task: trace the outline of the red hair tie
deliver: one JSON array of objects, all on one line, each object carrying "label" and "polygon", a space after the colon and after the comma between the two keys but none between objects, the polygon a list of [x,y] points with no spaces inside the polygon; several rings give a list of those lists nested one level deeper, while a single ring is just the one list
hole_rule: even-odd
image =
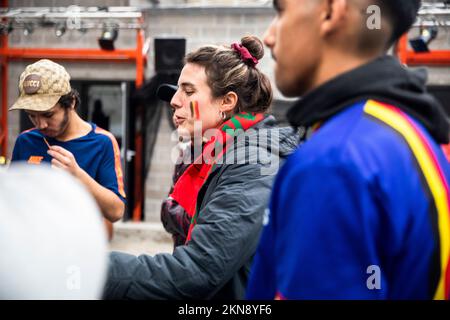
[{"label": "red hair tie", "polygon": [[247,48],[237,43],[233,43],[231,47],[237,52],[240,54],[240,58],[245,62],[249,62],[252,67],[255,67],[258,63],[259,62],[258,59],[257,59],[251,55]]}]

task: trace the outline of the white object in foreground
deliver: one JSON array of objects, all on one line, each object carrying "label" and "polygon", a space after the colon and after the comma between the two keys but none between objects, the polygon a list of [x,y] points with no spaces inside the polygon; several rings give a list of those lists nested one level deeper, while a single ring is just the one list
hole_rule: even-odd
[{"label": "white object in foreground", "polygon": [[11,166],[7,171],[0,171],[0,299],[97,299],[101,297],[106,274],[107,262],[107,245],[106,234],[99,210],[93,198],[79,182],[67,173],[44,166]]}]

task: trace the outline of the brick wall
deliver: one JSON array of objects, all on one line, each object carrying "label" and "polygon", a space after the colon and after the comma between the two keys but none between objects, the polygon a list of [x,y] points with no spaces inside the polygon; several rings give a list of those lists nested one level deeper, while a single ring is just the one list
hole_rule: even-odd
[{"label": "brick wall", "polygon": [[[242,36],[250,34],[255,35],[262,38],[266,29],[274,15],[273,11],[270,7],[262,8],[204,8],[180,9],[176,8],[156,9],[150,10],[146,16],[146,20],[148,25],[146,34],[152,38],[159,37],[183,37],[187,39],[187,52],[191,51],[200,46],[206,44],[221,44],[230,45],[234,42],[238,42]],[[267,49],[265,56],[260,63],[259,67],[272,78],[272,68],[273,64],[270,58],[270,54]],[[151,54],[149,57],[148,74],[153,74],[154,58]],[[153,43],[151,43],[150,53],[153,53]]]}]

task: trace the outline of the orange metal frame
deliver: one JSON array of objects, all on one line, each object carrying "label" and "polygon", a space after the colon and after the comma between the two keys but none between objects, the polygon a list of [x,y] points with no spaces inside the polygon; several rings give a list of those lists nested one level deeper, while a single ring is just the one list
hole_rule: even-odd
[{"label": "orange metal frame", "polygon": [[396,53],[402,63],[410,66],[419,65],[442,66],[446,66],[450,65],[450,50],[434,50],[429,52],[423,53],[417,53],[413,51],[408,49],[408,37],[406,33],[399,41],[396,49]]},{"label": "orange metal frame", "polygon": [[[136,47],[133,49],[117,49],[112,51],[108,51],[100,49],[42,48],[14,48],[8,47],[8,35],[0,36],[1,89],[2,97],[1,105],[0,134],[1,156],[7,156],[8,136],[8,65],[9,61],[17,60],[36,59],[47,58],[56,60],[86,62],[123,62],[136,64],[136,74],[135,83],[137,88],[143,84],[144,78],[144,70],[146,62],[146,56],[143,52],[144,40],[144,31],[138,28],[136,38]],[[143,150],[142,143],[142,133],[137,131],[136,135],[135,176],[135,205],[133,209],[133,220],[140,221],[142,216],[143,193],[141,189],[142,179],[141,168],[142,154]],[[0,6],[6,8],[8,5],[8,0],[0,0]],[[142,17],[139,22],[143,23]]]}]

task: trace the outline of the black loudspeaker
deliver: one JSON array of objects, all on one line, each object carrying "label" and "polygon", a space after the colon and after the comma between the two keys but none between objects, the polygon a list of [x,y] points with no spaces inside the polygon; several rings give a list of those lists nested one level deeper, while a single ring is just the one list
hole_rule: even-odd
[{"label": "black loudspeaker", "polygon": [[179,73],[183,67],[183,60],[185,55],[186,47],[186,38],[154,38],[155,58],[155,72],[159,74]]}]

